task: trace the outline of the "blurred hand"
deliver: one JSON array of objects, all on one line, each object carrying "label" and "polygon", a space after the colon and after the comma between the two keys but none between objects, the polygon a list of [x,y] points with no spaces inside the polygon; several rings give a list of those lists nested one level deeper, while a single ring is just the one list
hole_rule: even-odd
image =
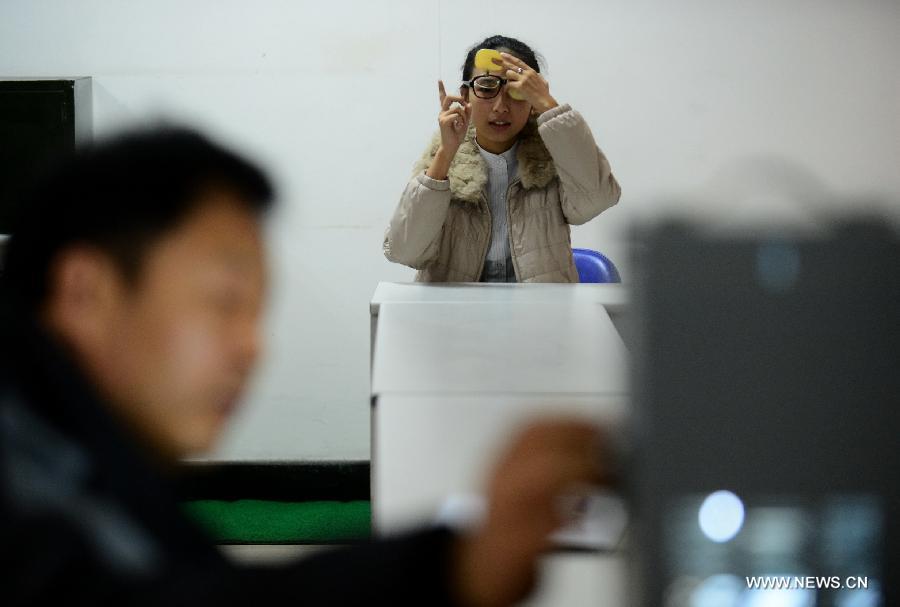
[{"label": "blurred hand", "polygon": [[605,454],[608,450],[597,427],[584,421],[569,419],[553,419],[533,422],[519,434],[500,459],[491,476],[487,492],[488,502],[487,520],[477,533],[459,540],[456,553],[456,578],[464,603],[476,607],[500,607],[509,605],[524,598],[535,585],[538,558],[549,545],[549,535],[569,521],[561,506],[564,497],[587,486],[609,483],[612,466]]}]

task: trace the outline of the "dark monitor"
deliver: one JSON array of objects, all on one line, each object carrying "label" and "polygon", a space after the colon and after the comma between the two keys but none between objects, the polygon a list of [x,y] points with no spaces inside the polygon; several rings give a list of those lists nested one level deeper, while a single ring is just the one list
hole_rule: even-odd
[{"label": "dark monitor", "polygon": [[753,606],[848,607],[900,604],[900,240],[889,228],[875,221],[835,225],[828,235],[791,238],[773,235],[718,236],[680,223],[657,226],[640,237],[639,281],[635,289],[635,316],[641,320],[637,329],[634,384],[633,465],[630,472],[634,519],[632,605],[707,607]]}]

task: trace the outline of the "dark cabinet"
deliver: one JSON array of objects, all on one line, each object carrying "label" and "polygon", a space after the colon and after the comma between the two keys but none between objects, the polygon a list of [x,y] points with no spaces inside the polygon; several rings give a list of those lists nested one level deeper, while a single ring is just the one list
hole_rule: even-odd
[{"label": "dark cabinet", "polygon": [[91,78],[73,78],[69,79],[30,79],[0,80],[0,234],[8,233],[17,199],[36,171],[58,154],[72,151],[77,145],[90,140],[92,129]]}]

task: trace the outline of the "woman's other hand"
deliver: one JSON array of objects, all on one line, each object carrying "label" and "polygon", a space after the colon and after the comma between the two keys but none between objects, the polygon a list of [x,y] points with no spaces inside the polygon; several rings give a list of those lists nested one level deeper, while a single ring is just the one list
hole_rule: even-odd
[{"label": "woman's other hand", "polygon": [[548,83],[541,74],[535,71],[523,61],[514,56],[507,53],[501,53],[502,60],[494,59],[494,63],[498,64],[504,71],[504,77],[509,81],[506,87],[517,91],[522,98],[530,103],[538,114],[542,113],[559,105],[550,93]]}]

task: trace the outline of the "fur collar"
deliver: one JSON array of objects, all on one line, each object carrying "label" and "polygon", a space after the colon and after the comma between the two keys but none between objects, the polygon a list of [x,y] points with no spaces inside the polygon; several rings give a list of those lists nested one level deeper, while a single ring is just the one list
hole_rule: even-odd
[{"label": "fur collar", "polygon": [[[475,143],[475,126],[470,126],[465,139],[458,150],[449,170],[450,189],[454,198],[467,202],[478,203],[487,184],[488,174],[486,164]],[[547,186],[557,175],[554,163],[538,132],[536,121],[531,118],[520,135],[518,148],[516,152],[520,180],[524,189],[541,188]],[[437,133],[415,167],[414,175],[424,171],[430,166],[440,144],[440,133]]]}]

